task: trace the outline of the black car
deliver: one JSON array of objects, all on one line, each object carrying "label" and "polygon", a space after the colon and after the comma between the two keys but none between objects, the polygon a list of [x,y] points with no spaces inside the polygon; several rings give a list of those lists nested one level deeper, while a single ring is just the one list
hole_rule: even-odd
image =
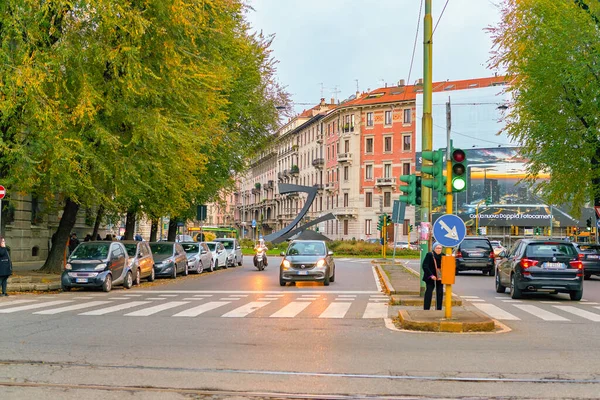
[{"label": "black car", "polygon": [[456,252],[456,275],[461,271],[474,270],[479,270],[492,276],[494,275],[494,263],[495,257],[494,250],[489,240],[484,237],[466,237],[459,245]]},{"label": "black car", "polygon": [[583,264],[584,270],[584,279],[590,279],[591,275],[600,275],[600,244],[580,243],[575,245],[579,252],[579,257]]},{"label": "black car", "polygon": [[180,243],[172,242],[155,242],[149,244],[154,258],[154,268],[156,276],[167,276],[175,279],[178,273],[182,273],[184,276],[188,276],[187,259],[186,253]]},{"label": "black car", "polygon": [[571,300],[580,301],[583,294],[583,264],[580,260],[578,252],[574,245],[570,242],[558,240],[522,239],[516,242],[508,252],[504,251],[500,253],[496,268],[496,292],[504,294],[506,287],[510,288],[511,298],[516,299],[521,298],[523,294],[529,292],[569,293]]},{"label": "black car", "polygon": [[306,281],[322,281],[325,286],[335,281],[335,264],[333,258],[333,252],[329,250],[325,241],[309,240],[294,240],[289,245],[286,252],[282,252],[283,259],[280,265],[280,273],[279,280],[281,286],[285,286],[287,282]]}]

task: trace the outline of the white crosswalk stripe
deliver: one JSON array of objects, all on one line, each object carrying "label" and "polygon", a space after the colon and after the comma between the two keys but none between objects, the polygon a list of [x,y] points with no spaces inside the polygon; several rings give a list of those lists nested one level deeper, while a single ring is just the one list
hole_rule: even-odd
[{"label": "white crosswalk stripe", "polygon": [[600,322],[600,315],[584,310],[577,308],[573,306],[552,306],[554,307],[561,310],[578,316],[595,322]]},{"label": "white crosswalk stripe", "polygon": [[569,319],[563,317],[533,305],[528,305],[516,304],[513,306],[537,317],[545,321],[569,321]]},{"label": "white crosswalk stripe", "polygon": [[150,301],[131,301],[133,302],[125,303],[121,304],[96,310],[85,312],[78,315],[87,315],[94,316],[103,315],[127,309],[132,308],[150,303]]},{"label": "white crosswalk stripe", "polygon": [[186,301],[173,301],[171,302],[163,303],[159,305],[132,312],[124,315],[126,316],[149,316],[168,309],[184,305],[190,303]]},{"label": "white crosswalk stripe", "polygon": [[29,300],[23,299],[21,300],[16,300],[4,302],[0,303],[0,307],[5,307],[5,306],[21,304],[33,302],[36,300]]},{"label": "white crosswalk stripe", "polygon": [[318,318],[344,318],[350,307],[352,303],[348,302],[332,302],[326,309]]},{"label": "white crosswalk stripe", "polygon": [[209,302],[189,309],[178,313],[173,316],[177,317],[195,317],[203,313],[207,312],[225,305],[230,304],[230,301],[216,301],[212,302]]},{"label": "white crosswalk stripe", "polygon": [[222,315],[222,317],[244,317],[261,308],[270,304],[270,302],[258,301],[250,302],[227,313]]},{"label": "white crosswalk stripe", "polygon": [[495,305],[486,303],[474,303],[473,305],[488,315],[492,318],[502,320],[519,320],[521,319]]},{"label": "white crosswalk stripe", "polygon": [[362,318],[387,318],[388,314],[388,308],[387,304],[377,303],[368,303],[365,311]]},{"label": "white crosswalk stripe", "polygon": [[275,313],[269,317],[276,318],[292,318],[296,316],[312,303],[306,302],[290,302],[285,306]]},{"label": "white crosswalk stripe", "polygon": [[110,301],[93,301],[85,303],[78,304],[56,308],[34,312],[34,314],[48,315],[52,315],[61,313],[69,311],[79,310],[84,308],[88,308],[96,306],[110,303]]},{"label": "white crosswalk stripe", "polygon": [[56,300],[58,301],[53,301],[41,303],[32,304],[21,306],[4,309],[0,309],[0,313],[12,313],[21,311],[42,308],[62,304],[74,302],[71,300]]}]

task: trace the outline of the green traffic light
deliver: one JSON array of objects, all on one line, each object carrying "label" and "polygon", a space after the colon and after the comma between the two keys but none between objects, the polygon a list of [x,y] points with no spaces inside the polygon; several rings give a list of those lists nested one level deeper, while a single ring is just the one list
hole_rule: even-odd
[{"label": "green traffic light", "polygon": [[452,187],[454,191],[461,191],[465,189],[466,187],[466,182],[464,178],[465,177],[456,177],[452,179]]}]

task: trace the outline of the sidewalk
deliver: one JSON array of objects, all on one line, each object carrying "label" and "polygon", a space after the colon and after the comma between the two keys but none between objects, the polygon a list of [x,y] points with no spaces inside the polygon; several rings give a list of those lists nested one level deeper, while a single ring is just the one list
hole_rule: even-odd
[{"label": "sidewalk", "polygon": [[7,290],[9,294],[16,292],[43,291],[55,291],[61,289],[60,274],[48,274],[37,272],[36,271],[42,267],[43,263],[13,263],[13,275],[9,277],[8,281]]},{"label": "sidewalk", "polygon": [[418,273],[407,267],[402,260],[388,260],[380,259],[374,261],[384,291],[391,296],[391,305],[400,306],[398,317],[398,322],[402,329],[419,331],[442,332],[492,332],[496,330],[495,321],[478,311],[463,307],[462,300],[454,294],[452,301],[452,318],[446,320],[444,310],[439,311],[431,310],[423,310],[423,299],[420,295],[420,277]]}]

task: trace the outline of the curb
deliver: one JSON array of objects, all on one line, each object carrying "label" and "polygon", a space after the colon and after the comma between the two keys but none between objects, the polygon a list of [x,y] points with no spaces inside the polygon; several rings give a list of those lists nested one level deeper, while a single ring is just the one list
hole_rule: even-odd
[{"label": "curb", "polygon": [[[405,296],[391,296],[391,305],[413,306],[417,306],[422,307],[424,304],[424,298],[419,296],[419,292],[411,295],[411,297]],[[459,297],[454,294],[451,302],[453,306],[462,306],[463,304],[462,299],[458,298]]]},{"label": "curb", "polygon": [[387,276],[379,264],[375,264],[376,270],[382,284],[382,287],[384,291],[387,295],[391,295],[392,293],[396,293],[392,285]]},{"label": "curb", "polygon": [[495,330],[495,324],[493,320],[482,316],[482,315],[476,312],[472,311],[471,312],[483,318],[483,321],[466,322],[456,321],[447,321],[443,319],[436,321],[416,321],[411,319],[407,310],[400,310],[398,314],[403,329],[415,331],[437,332],[458,333],[485,332],[491,332]]}]

